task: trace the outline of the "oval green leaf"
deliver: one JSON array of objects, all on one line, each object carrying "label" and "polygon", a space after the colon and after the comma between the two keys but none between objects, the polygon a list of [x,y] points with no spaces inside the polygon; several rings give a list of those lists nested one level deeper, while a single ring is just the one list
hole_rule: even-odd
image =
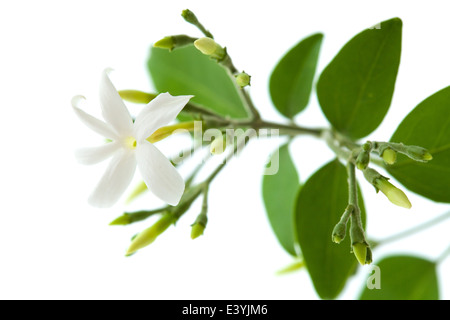
[{"label": "oval green leaf", "polygon": [[399,142],[409,145],[415,145],[427,148],[434,158],[426,163],[417,162],[403,155],[399,155],[396,163],[387,168],[390,173],[394,177],[407,188],[412,191],[437,202],[443,202],[450,203],[450,193],[448,188],[450,185],[450,87],[447,87],[430,96],[414,108],[405,118],[401,123],[391,138],[391,142]]},{"label": "oval green leaf", "polygon": [[[303,186],[298,196],[296,210],[296,235],[309,273],[317,293],[323,299],[335,299],[344,287],[347,280],[357,266],[357,260],[351,252],[350,238],[348,234],[340,244],[333,243],[331,237],[333,229],[348,205],[348,196],[347,173],[346,169],[338,160],[334,160],[317,171]],[[365,211],[360,191],[359,200],[363,221],[365,221]],[[349,222],[348,229],[351,227]]]},{"label": "oval green leaf", "polygon": [[330,123],[340,132],[354,138],[362,138],[376,129],[380,124],[388,111],[392,98],[397,74],[400,61],[402,21],[397,18],[382,22],[372,29],[367,29],[357,35],[346,44],[321,74],[317,86],[318,99],[323,112]]},{"label": "oval green leaf", "polygon": [[319,53],[323,37],[320,33],[311,36],[301,41],[286,54],[280,61],[273,71],[270,80],[270,93],[273,103],[278,111],[286,117],[291,119],[301,111],[306,108],[310,97]]},{"label": "oval green leaf", "polygon": [[[373,269],[373,274],[369,277],[360,297],[361,300],[435,300],[439,299],[438,281],[436,271],[436,264],[430,261],[421,258],[410,256],[395,256],[388,257],[375,264],[377,268]],[[373,286],[379,280],[379,290],[375,287],[369,290],[368,285]]]},{"label": "oval green leaf", "polygon": [[245,118],[248,116],[244,105],[239,95],[236,86],[225,69],[207,56],[198,51],[192,44],[191,45],[172,51],[152,47],[148,64],[148,69],[156,89],[159,92],[168,92],[174,95],[194,95],[191,101],[196,103],[223,116],[229,116],[232,118]]},{"label": "oval green leaf", "polygon": [[294,210],[296,199],[300,186],[298,173],[289,153],[288,144],[281,147],[272,154],[270,161],[263,177],[262,186],[262,191],[263,199],[270,224],[278,240],[283,248],[291,255],[296,256],[294,232]]}]

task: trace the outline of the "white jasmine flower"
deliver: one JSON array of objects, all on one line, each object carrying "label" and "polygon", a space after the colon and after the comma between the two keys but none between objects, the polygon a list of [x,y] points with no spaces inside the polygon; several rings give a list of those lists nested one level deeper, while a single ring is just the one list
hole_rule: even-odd
[{"label": "white jasmine flower", "polygon": [[72,100],[73,109],[82,122],[95,132],[112,141],[98,147],[88,148],[77,150],[76,157],[82,164],[95,164],[108,158],[112,158],[103,176],[89,199],[91,205],[99,207],[108,207],[113,205],[123,193],[131,182],[137,166],[149,190],[162,200],[171,205],[177,205],[184,191],[185,185],[183,179],[167,158],[151,143],[147,139],[159,128],[173,121],[192,96],[172,96],[168,93],[160,94],[147,105],[143,109],[137,116],[134,122],[129,112],[119,94],[108,77],[108,70],[104,70],[100,86],[100,100],[104,121],[98,119],[81,110],[78,106],[79,102],[85,98],[81,96],[75,96]]}]

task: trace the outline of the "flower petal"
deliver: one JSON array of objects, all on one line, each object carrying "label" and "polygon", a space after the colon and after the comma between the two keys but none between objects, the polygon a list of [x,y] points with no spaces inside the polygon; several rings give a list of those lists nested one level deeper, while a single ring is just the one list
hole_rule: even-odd
[{"label": "flower petal", "polygon": [[82,96],[74,96],[71,101],[73,109],[75,113],[84,124],[92,130],[104,137],[109,139],[116,140],[117,139],[117,135],[114,129],[108,124],[90,115],[79,108],[78,105],[80,101],[86,99]]},{"label": "flower petal", "polygon": [[175,119],[178,114],[193,96],[171,96],[168,92],[160,94],[146,105],[136,118],[134,126],[134,137],[139,141],[145,140],[157,129],[168,124]]},{"label": "flower petal", "polygon": [[103,71],[100,86],[100,101],[102,108],[102,112],[103,116],[107,122],[113,126],[118,133],[122,136],[130,136],[132,133],[133,122],[129,112],[118,92],[114,86],[109,78],[108,73],[111,69],[107,69]]},{"label": "flower petal", "polygon": [[157,148],[147,141],[142,142],[137,144],[136,153],[137,165],[144,181],[149,189],[153,193],[163,201],[171,205],[177,205],[184,191],[185,185],[183,179],[175,168],[171,163]]},{"label": "flower petal", "polygon": [[136,167],[136,160],[134,154],[131,150],[123,150],[115,154],[111,160],[107,169],[88,201],[93,206],[106,208],[114,205],[129,185],[134,175]]},{"label": "flower petal", "polygon": [[78,162],[86,165],[95,164],[100,162],[108,158],[114,154],[119,148],[119,143],[115,142],[111,142],[100,146],[96,147],[85,148],[79,149],[75,151],[75,156]]}]

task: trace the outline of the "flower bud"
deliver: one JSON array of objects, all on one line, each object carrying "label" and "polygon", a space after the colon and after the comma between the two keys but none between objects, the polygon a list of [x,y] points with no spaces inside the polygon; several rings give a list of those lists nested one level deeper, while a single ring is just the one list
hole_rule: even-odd
[{"label": "flower bud", "polygon": [[174,47],[174,40],[172,36],[167,36],[161,39],[156,42],[155,42],[153,46],[157,48],[166,49],[171,51]]},{"label": "flower bud", "polygon": [[416,161],[425,162],[432,160],[433,156],[432,158],[431,152],[430,154],[427,149],[417,146],[406,146],[406,155],[410,157],[412,159]]},{"label": "flower bud", "polygon": [[172,125],[162,127],[153,132],[151,136],[146,139],[151,143],[154,143],[162,140],[166,138],[175,133],[185,133],[189,132],[194,131],[195,127],[195,121],[189,121],[185,122],[182,122]]},{"label": "flower bud", "polygon": [[370,247],[367,243],[357,242],[352,245],[352,250],[359,263],[362,265],[369,264],[372,262],[372,253]]},{"label": "flower bud", "polygon": [[195,221],[191,226],[192,226],[191,233],[191,239],[194,239],[202,235],[206,227],[208,221],[207,214],[207,206],[208,205],[204,204],[202,211],[197,217]]},{"label": "flower bud", "polygon": [[149,228],[143,231],[136,236],[132,241],[125,255],[129,255],[134,253],[138,250],[143,248],[149,245],[161,234],[171,225],[176,221],[176,217],[171,214],[167,213],[162,215],[162,217],[154,224]]},{"label": "flower bud", "polygon": [[243,72],[236,76],[236,84],[240,87],[242,88],[246,86],[250,85],[250,78],[251,78],[247,73]]},{"label": "flower bud", "polygon": [[128,214],[125,214],[121,216],[112,221],[109,225],[111,226],[116,225],[126,225],[130,224],[131,220]]},{"label": "flower bud", "polygon": [[221,60],[225,57],[226,53],[224,48],[223,48],[215,42],[212,38],[205,37],[197,39],[194,43],[195,47],[204,54],[210,56],[210,57],[220,61]]},{"label": "flower bud", "polygon": [[136,90],[120,90],[119,93],[120,97],[124,100],[129,102],[141,104],[147,104],[157,96],[154,94],[144,92]]},{"label": "flower bud", "polygon": [[352,245],[352,249],[355,256],[360,264],[363,265],[365,264],[367,252],[367,247],[365,244],[361,243],[356,243]]},{"label": "flower bud", "polygon": [[128,204],[130,203],[138,197],[148,190],[148,188],[145,182],[143,181],[141,181],[132,191],[126,200],[126,204]]},{"label": "flower bud", "polygon": [[223,137],[216,137],[213,141],[210,146],[210,150],[211,154],[216,155],[222,154],[225,150],[227,145],[226,138],[226,136],[221,136]]},{"label": "flower bud", "polygon": [[395,151],[390,148],[385,148],[381,155],[381,156],[386,164],[391,165],[395,163],[397,158],[397,154],[396,151]]},{"label": "flower bud", "polygon": [[192,225],[191,234],[191,239],[195,239],[200,236],[203,235],[205,228],[205,226],[200,223],[196,223]]},{"label": "flower bud", "polygon": [[346,232],[346,224],[344,223],[339,222],[334,228],[332,234],[332,241],[338,244],[345,238]]},{"label": "flower bud", "polygon": [[194,13],[190,10],[188,9],[186,9],[182,11],[181,16],[189,23],[194,24],[198,24],[199,22],[197,18]]},{"label": "flower bud", "polygon": [[362,149],[367,152],[370,152],[372,150],[373,146],[372,142],[368,141],[362,145]]},{"label": "flower bud", "polygon": [[172,36],[168,36],[156,42],[155,42],[153,46],[159,48],[166,49],[170,51],[179,48],[192,44],[198,38],[193,38],[186,35],[174,35]]},{"label": "flower bud", "polygon": [[374,181],[374,186],[379,190],[384,193],[389,200],[391,202],[396,205],[409,209],[412,206],[409,200],[403,191],[399,189],[394,186],[389,182],[388,182],[386,178],[379,178]]},{"label": "flower bud", "polygon": [[370,151],[361,151],[358,156],[356,160],[356,165],[359,170],[364,170],[367,168],[370,161]]}]

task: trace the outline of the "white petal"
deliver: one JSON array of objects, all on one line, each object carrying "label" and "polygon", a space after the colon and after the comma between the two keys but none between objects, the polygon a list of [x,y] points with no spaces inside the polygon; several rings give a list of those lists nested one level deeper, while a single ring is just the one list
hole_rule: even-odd
[{"label": "white petal", "polygon": [[118,142],[111,142],[97,147],[85,148],[79,149],[75,151],[75,157],[79,163],[89,165],[98,163],[112,156],[114,152],[118,150],[120,146]]},{"label": "white petal", "polygon": [[108,76],[109,68],[102,73],[102,76],[100,86],[100,101],[102,108],[102,112],[103,116],[108,123],[112,125],[117,132],[122,136],[130,136],[132,133],[133,122],[129,112],[115,87],[114,86]]},{"label": "white petal", "polygon": [[147,141],[137,144],[136,153],[137,165],[144,181],[151,192],[165,202],[171,205],[177,205],[184,191],[185,185],[183,179],[175,168],[170,162],[157,148]]},{"label": "white petal", "polygon": [[78,105],[80,101],[86,99],[82,96],[76,96],[72,98],[72,106],[75,113],[84,124],[92,130],[104,137],[109,139],[116,140],[117,136],[114,129],[108,124],[90,115],[79,108]]},{"label": "white petal", "polygon": [[139,141],[147,138],[157,129],[168,124],[175,119],[178,114],[193,96],[171,96],[168,92],[160,94],[148,104],[144,108],[136,117],[134,129],[134,137]]},{"label": "white petal", "polygon": [[93,206],[106,208],[114,205],[129,185],[134,175],[136,167],[136,161],[133,150],[123,150],[115,154],[111,160],[106,171],[88,201]]}]

